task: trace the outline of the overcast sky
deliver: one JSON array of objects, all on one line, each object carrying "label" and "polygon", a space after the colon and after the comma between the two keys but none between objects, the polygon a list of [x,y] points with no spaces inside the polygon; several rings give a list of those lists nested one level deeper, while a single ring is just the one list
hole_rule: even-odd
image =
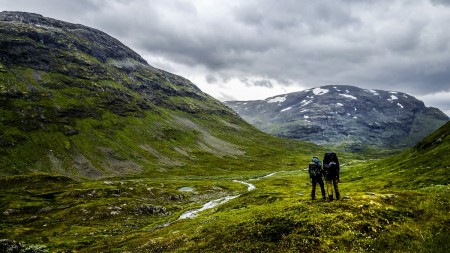
[{"label": "overcast sky", "polygon": [[394,90],[410,94],[424,101],[427,106],[438,107],[450,116],[450,0],[313,0],[145,0],[0,0],[0,10],[32,12],[74,23],[78,23],[99,29],[115,37],[140,54],[151,65],[188,78],[205,92],[220,100],[254,100],[313,87],[342,84],[374,89]]}]

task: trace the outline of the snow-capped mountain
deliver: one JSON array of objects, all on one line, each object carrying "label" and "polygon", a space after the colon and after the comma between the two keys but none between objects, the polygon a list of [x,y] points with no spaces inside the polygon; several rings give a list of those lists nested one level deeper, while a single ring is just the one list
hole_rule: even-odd
[{"label": "snow-capped mountain", "polygon": [[373,90],[363,89],[352,86],[334,85],[336,86],[324,86],[268,98],[264,100],[248,101],[229,101],[225,103],[243,118],[261,130],[277,136],[305,140],[320,144],[328,144],[346,147],[354,151],[366,146],[375,146],[385,148],[395,148],[411,146],[441,126],[449,120],[448,116],[438,109],[425,106],[423,102],[405,93],[395,91]]}]

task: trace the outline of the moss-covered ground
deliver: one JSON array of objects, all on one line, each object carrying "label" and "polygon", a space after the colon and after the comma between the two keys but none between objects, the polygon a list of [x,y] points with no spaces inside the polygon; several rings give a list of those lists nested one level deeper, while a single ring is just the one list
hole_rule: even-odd
[{"label": "moss-covered ground", "polygon": [[[243,169],[207,175],[187,176],[175,171],[170,176],[159,174],[137,178],[114,178],[99,180],[77,181],[64,177],[37,175],[18,177],[6,177],[1,179],[1,218],[0,237],[27,243],[43,251],[112,252],[447,252],[450,247],[450,211],[449,160],[444,158],[450,148],[448,124],[435,135],[418,144],[412,149],[397,155],[381,159],[362,160],[348,154],[341,154],[341,199],[330,202],[310,199],[311,187],[306,169],[307,158],[303,156],[290,156],[291,162],[283,162],[283,156],[279,153],[272,154],[261,169],[245,169],[245,161],[240,161]],[[183,212],[200,207],[208,201],[229,195],[238,196],[222,205],[201,212],[193,219],[176,220]],[[234,181],[235,179],[248,182],[256,186],[255,190],[247,191],[247,186]],[[180,191],[180,187],[191,187],[194,191]],[[262,177],[272,172],[278,172],[268,177]]]}]

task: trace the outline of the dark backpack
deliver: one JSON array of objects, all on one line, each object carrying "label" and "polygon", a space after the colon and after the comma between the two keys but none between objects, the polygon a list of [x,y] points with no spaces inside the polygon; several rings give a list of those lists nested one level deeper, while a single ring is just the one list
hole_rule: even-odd
[{"label": "dark backpack", "polygon": [[333,152],[329,152],[325,154],[323,161],[324,166],[325,178],[329,180],[332,180],[338,177],[339,177],[339,172],[340,168],[339,165],[339,161],[336,154]]},{"label": "dark backpack", "polygon": [[315,162],[311,162],[309,165],[309,170],[308,170],[311,178],[312,177],[317,177],[321,176],[322,172],[322,170],[321,166],[320,166],[316,163]]}]

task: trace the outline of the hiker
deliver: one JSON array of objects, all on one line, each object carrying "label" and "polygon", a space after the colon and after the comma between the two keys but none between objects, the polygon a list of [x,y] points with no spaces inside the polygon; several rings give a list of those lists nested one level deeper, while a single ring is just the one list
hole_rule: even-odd
[{"label": "hiker", "polygon": [[324,176],[327,187],[327,190],[329,201],[333,201],[333,188],[334,188],[335,195],[337,201],[340,197],[339,188],[338,190],[339,176],[339,169],[340,171],[339,162],[337,156],[334,152],[328,152],[324,155],[323,164]]},{"label": "hiker", "polygon": [[309,165],[308,172],[310,176],[312,184],[312,188],[311,195],[312,200],[315,200],[315,196],[316,186],[318,182],[319,184],[321,189],[322,197],[323,200],[326,200],[324,185],[323,178],[322,180],[323,175],[322,171],[322,165],[318,157],[313,157],[313,158]]}]

